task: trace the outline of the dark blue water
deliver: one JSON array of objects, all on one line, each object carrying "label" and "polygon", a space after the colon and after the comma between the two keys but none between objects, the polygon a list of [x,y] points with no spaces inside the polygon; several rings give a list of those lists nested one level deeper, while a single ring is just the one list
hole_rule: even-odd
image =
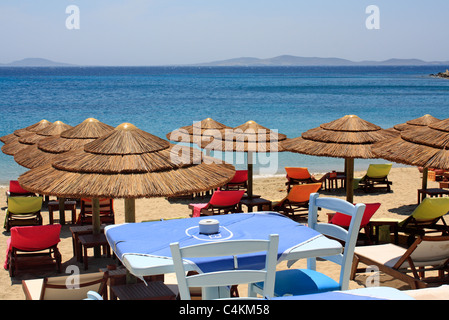
[{"label": "dark blue water", "polygon": [[[60,120],[74,126],[91,116],[114,127],[124,122],[130,122],[140,128],[165,139],[165,134],[175,129],[209,117],[232,127],[237,126],[249,120],[254,120],[264,126],[275,129],[291,138],[296,137],[305,131],[348,114],[355,114],[364,119],[385,128],[419,117],[427,113],[441,119],[449,118],[449,80],[429,77],[430,73],[445,71],[447,66],[406,67],[124,67],[0,68],[0,107],[2,114],[0,121],[0,137],[44,119],[51,121]],[[306,166],[316,173],[333,169],[342,170],[344,160],[300,155],[286,152],[279,154],[279,173],[285,165]],[[26,171],[15,163],[12,156],[0,154],[0,185]],[[356,160],[356,169],[363,169],[370,163],[383,160]],[[238,168],[246,165],[237,163]]]}]

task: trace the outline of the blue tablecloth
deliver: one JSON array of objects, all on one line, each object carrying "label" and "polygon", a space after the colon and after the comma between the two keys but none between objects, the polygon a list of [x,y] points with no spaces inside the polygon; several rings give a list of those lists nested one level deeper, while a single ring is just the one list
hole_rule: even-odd
[{"label": "blue tablecloth", "polygon": [[[317,237],[324,237],[320,233],[277,213],[240,213],[210,217],[219,221],[220,225],[220,234],[207,236],[199,233],[199,221],[205,219],[204,217],[151,222],[125,224],[111,227],[106,229],[106,236],[115,253],[121,259],[128,254],[162,257],[171,257],[169,243],[179,242],[181,247],[215,241],[251,239],[261,239],[266,240],[270,234],[279,234],[279,244],[278,257],[292,249]],[[219,269],[234,269],[234,257],[222,257],[220,258],[201,258],[189,259],[200,271],[209,272]],[[263,269],[266,255],[256,254],[242,256],[238,258],[239,269]]]}]

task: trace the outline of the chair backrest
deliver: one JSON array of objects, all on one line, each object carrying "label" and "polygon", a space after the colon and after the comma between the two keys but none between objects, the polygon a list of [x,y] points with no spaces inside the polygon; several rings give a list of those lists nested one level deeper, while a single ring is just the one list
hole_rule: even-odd
[{"label": "chair backrest", "polygon": [[30,192],[22,188],[17,180],[10,180],[9,187],[9,192],[12,194],[26,194],[30,193]]},{"label": "chair backrest", "polygon": [[285,167],[285,168],[288,178],[302,180],[311,178],[311,176],[308,170],[308,168],[304,167]]},{"label": "chair backrest", "polygon": [[312,184],[308,184],[294,185],[288,194],[286,199],[287,199],[292,202],[305,202],[309,200],[311,194],[316,192],[321,188],[322,184],[320,183],[310,183]]},{"label": "chair backrest", "polygon": [[[100,211],[100,213],[113,213],[113,199],[103,198],[105,199],[99,199]],[[81,199],[81,209],[83,213],[92,214],[92,199],[83,199],[85,198]]]},{"label": "chair backrest", "polygon": [[[348,289],[354,251],[360,228],[360,226],[365,209],[365,204],[358,204],[354,205],[344,200],[336,198],[320,198],[318,193],[310,194],[308,221],[308,226],[327,236],[344,241],[344,249],[342,254],[328,257],[322,257],[325,259],[341,265],[340,279],[339,283],[342,291]],[[351,217],[351,222],[348,230],[337,225],[328,223],[318,223],[318,208],[322,208],[343,213]],[[309,261],[309,268],[315,269],[315,259]]]},{"label": "chair backrest", "polygon": [[102,295],[106,287],[107,277],[103,272],[94,272],[96,273],[91,273],[58,277],[45,278],[41,293],[40,300],[82,300],[86,298],[89,291],[93,291]]},{"label": "chair backrest", "polygon": [[17,214],[21,214],[34,213],[40,211],[42,208],[43,197],[26,197],[16,196],[8,198],[8,213]]},{"label": "chair backrest", "polygon": [[415,209],[411,215],[415,220],[422,221],[433,220],[442,216],[449,212],[449,197],[431,198],[427,196]]},{"label": "chair backrest", "polygon": [[[215,242],[196,245],[180,248],[179,243],[172,243],[170,246],[181,299],[186,300],[190,300],[190,296],[189,287],[213,287],[226,286],[264,281],[264,297],[273,297],[274,292],[275,274],[277,260],[279,235],[270,235],[268,240],[235,240]],[[188,258],[234,256],[234,264],[238,264],[235,256],[259,252],[266,251],[266,261],[264,269],[260,270],[241,270],[235,265],[235,270],[223,270],[186,276],[186,271],[183,259]]]},{"label": "chair backrest", "polygon": [[245,192],[245,190],[234,190],[228,191],[216,190],[213,194],[209,202],[210,205],[220,207],[226,207],[235,205],[239,203]]},{"label": "chair backrest", "polygon": [[27,251],[38,251],[46,249],[52,247],[60,242],[60,236],[61,226],[59,223],[54,225],[32,226],[15,227],[11,228],[11,237],[10,246],[20,250]]},{"label": "chair backrest", "polygon": [[407,257],[410,257],[415,267],[431,266],[436,267],[448,265],[449,261],[449,236],[419,236],[415,241],[409,248],[407,251],[396,264],[393,268],[399,268],[405,263],[407,263]]},{"label": "chair backrest", "polygon": [[366,175],[371,178],[381,178],[386,177],[389,173],[392,167],[392,164],[370,164],[367,171]]},{"label": "chair backrest", "polygon": [[[379,208],[381,204],[379,203],[365,203],[366,208],[365,209],[363,217],[361,223],[360,228],[362,228],[366,226],[369,222],[372,217],[376,212]],[[344,227],[349,227],[349,226],[351,222],[351,216],[338,212],[332,217],[330,223],[338,225]]]},{"label": "chair backrest", "polygon": [[235,174],[231,181],[228,182],[230,183],[242,183],[248,180],[248,170],[237,170],[236,169]]}]

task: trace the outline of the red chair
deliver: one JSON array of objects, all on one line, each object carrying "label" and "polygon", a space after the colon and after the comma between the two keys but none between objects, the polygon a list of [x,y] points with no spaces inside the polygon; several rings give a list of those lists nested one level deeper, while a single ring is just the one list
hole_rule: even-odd
[{"label": "red chair", "polygon": [[9,270],[10,276],[13,277],[19,265],[25,267],[35,267],[36,264],[46,265],[50,262],[55,263],[59,272],[61,272],[61,264],[62,258],[57,246],[60,241],[61,224],[56,224],[54,225],[35,226],[15,227],[11,228],[11,236],[7,241],[7,254],[4,266],[5,269]]},{"label": "red chair", "polygon": [[220,189],[224,190],[234,190],[247,189],[248,185],[248,170],[236,170],[234,176],[231,181],[230,181]]},{"label": "red chair", "polygon": [[[381,204],[379,203],[367,203],[361,223],[360,230],[363,228],[367,237],[368,243],[371,243],[369,225],[370,220],[375,213],[376,213],[379,208]],[[328,214],[330,218],[329,223],[333,224],[338,225],[344,228],[349,228],[350,223],[351,221],[351,217],[342,213],[338,212],[334,214]]]},{"label": "red chair", "polygon": [[37,194],[28,191],[22,188],[17,180],[10,180],[9,188],[6,192],[7,197],[12,196],[34,196]]},{"label": "red chair", "polygon": [[216,190],[213,194],[209,202],[207,203],[189,204],[189,208],[192,209],[192,217],[197,217],[205,215],[215,215],[231,213],[235,213],[241,211],[240,204],[239,204],[242,197],[246,190],[240,190],[226,191]]},{"label": "red chair", "polygon": [[[113,199],[106,198],[104,199],[99,199],[100,213],[100,222],[103,224],[115,224],[115,217],[113,205]],[[78,217],[77,224],[83,225],[92,223],[92,199],[85,199],[81,199],[81,204],[80,213]]]}]

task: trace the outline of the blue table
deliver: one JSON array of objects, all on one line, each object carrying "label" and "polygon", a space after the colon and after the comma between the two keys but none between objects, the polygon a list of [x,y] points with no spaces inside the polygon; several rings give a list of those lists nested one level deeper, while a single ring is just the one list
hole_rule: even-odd
[{"label": "blue table", "polygon": [[[126,268],[133,274],[138,277],[174,272],[169,245],[174,242],[179,242],[181,247],[205,242],[231,240],[250,239],[268,239],[269,234],[279,234],[279,242],[278,261],[293,260],[334,255],[342,252],[342,247],[340,242],[327,238],[321,234],[280,214],[272,212],[260,212],[256,213],[243,213],[213,216],[220,224],[220,234],[207,236],[199,233],[199,221],[205,217],[169,220],[163,221],[112,225],[105,227],[105,234],[110,246]],[[234,262],[232,257],[222,257],[213,259],[193,259],[187,263],[187,269],[199,272],[208,272],[225,267],[233,268]],[[250,255],[238,260],[239,268],[263,269],[265,260],[265,255]]]},{"label": "blue table", "polygon": [[368,288],[352,289],[353,290],[339,291],[327,292],[312,294],[296,296],[292,296],[276,297],[271,300],[415,300],[415,299],[403,292],[395,288],[387,287],[366,287]]}]

